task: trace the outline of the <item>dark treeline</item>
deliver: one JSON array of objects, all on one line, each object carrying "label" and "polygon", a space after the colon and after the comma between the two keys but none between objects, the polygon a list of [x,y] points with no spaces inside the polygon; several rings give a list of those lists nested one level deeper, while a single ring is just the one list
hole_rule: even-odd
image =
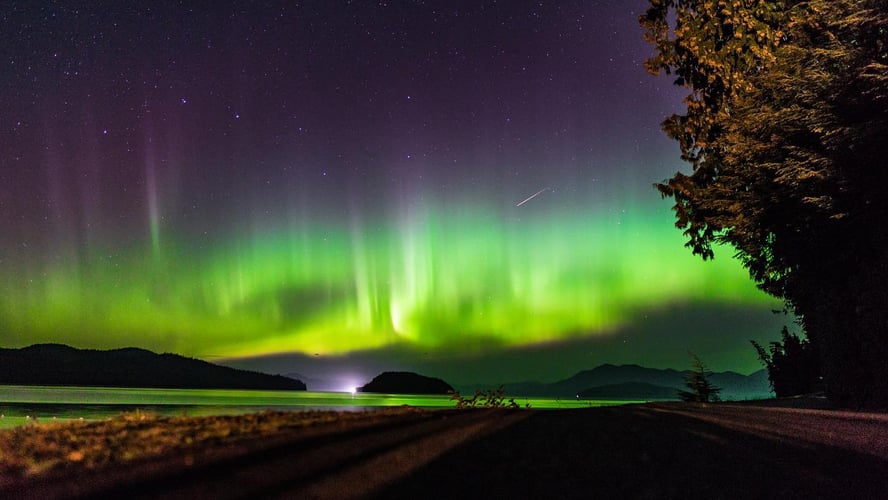
[{"label": "dark treeline", "polygon": [[105,387],[170,388],[205,389],[213,388],[228,389],[305,390],[307,386],[301,381],[277,375],[271,375],[231,368],[173,354],[157,354],[143,349],[129,348],[104,351],[100,350],[82,350],[59,344],[42,344],[19,349],[0,349],[0,384],[15,385],[94,386]]},{"label": "dark treeline", "polygon": [[677,227],[684,231],[689,249],[706,259],[712,258],[714,245],[730,244],[760,289],[784,300],[788,311],[794,312],[821,361],[824,388],[829,399],[842,406],[888,407],[888,242],[888,65],[888,0],[756,0],[737,2],[710,0],[650,0],[650,9],[639,19],[657,53],[646,64],[648,71],[673,75],[675,83],[688,89],[685,113],[671,116],[662,124],[665,132],[679,143],[683,160],[691,165],[691,174],[679,172],[657,186],[662,196],[673,199]]},{"label": "dark treeline", "polygon": [[771,386],[777,397],[782,397],[814,393],[822,390],[822,379],[820,367],[820,359],[813,344],[808,340],[801,338],[796,334],[791,332],[784,326],[781,333],[781,340],[772,342],[767,349],[754,341],[750,341],[758,354],[759,359],[765,366],[768,372]]}]

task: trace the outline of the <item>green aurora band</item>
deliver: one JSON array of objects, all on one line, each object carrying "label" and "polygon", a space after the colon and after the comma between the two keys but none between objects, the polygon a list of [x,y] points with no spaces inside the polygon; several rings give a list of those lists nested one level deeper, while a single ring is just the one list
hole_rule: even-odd
[{"label": "green aurora band", "polygon": [[161,226],[153,205],[147,240],[127,246],[68,253],[66,257],[8,266],[16,272],[2,277],[0,320],[10,345],[63,341],[80,347],[109,348],[131,345],[194,356],[231,358],[286,352],[333,355],[398,345],[455,352],[479,352],[489,347],[523,346],[582,337],[615,334],[646,311],[687,303],[722,303],[776,306],[776,301],[757,290],[737,261],[724,255],[706,264],[690,254],[665,205],[636,206],[629,210],[546,210],[542,198],[520,207],[429,203],[393,216],[364,220],[354,216],[343,222],[283,222],[197,244]]}]

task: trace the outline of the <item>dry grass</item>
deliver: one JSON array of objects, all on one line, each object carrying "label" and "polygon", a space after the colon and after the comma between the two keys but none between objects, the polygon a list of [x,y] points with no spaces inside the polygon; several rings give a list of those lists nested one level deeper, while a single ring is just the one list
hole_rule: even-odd
[{"label": "dry grass", "polygon": [[87,422],[81,421],[42,424],[30,424],[12,429],[0,430],[0,486],[62,469],[78,468],[95,469],[110,465],[165,456],[188,450],[194,450],[274,435],[285,431],[332,423],[351,423],[419,412],[423,410],[404,407],[363,413],[323,411],[289,412],[268,412],[240,415],[197,417],[161,417],[145,412],[125,413],[107,420]]}]

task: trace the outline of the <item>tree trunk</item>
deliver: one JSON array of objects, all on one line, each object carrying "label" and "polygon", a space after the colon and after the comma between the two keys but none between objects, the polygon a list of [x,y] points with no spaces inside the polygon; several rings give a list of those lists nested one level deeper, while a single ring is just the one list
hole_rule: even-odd
[{"label": "tree trunk", "polygon": [[816,343],[821,356],[825,392],[830,401],[842,407],[855,408],[888,408],[888,287],[888,255],[870,266],[863,266],[855,277],[846,281],[844,286],[834,288],[820,297],[809,311],[802,311],[807,334],[812,342]]}]

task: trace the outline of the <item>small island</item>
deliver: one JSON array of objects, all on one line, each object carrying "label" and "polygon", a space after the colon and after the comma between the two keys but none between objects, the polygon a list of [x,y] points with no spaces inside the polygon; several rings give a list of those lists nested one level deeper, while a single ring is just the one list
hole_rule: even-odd
[{"label": "small island", "polygon": [[0,349],[0,385],[92,386],[103,387],[214,389],[306,390],[306,385],[302,381],[282,376],[236,369],[170,353],[159,354],[146,350],[132,347],[112,350],[79,349],[61,344],[40,344],[18,349]]},{"label": "small island", "polygon": [[441,379],[424,376],[413,372],[385,372],[375,377],[371,382],[361,387],[357,388],[357,392],[372,393],[403,394],[447,394],[454,391],[453,387]]}]

